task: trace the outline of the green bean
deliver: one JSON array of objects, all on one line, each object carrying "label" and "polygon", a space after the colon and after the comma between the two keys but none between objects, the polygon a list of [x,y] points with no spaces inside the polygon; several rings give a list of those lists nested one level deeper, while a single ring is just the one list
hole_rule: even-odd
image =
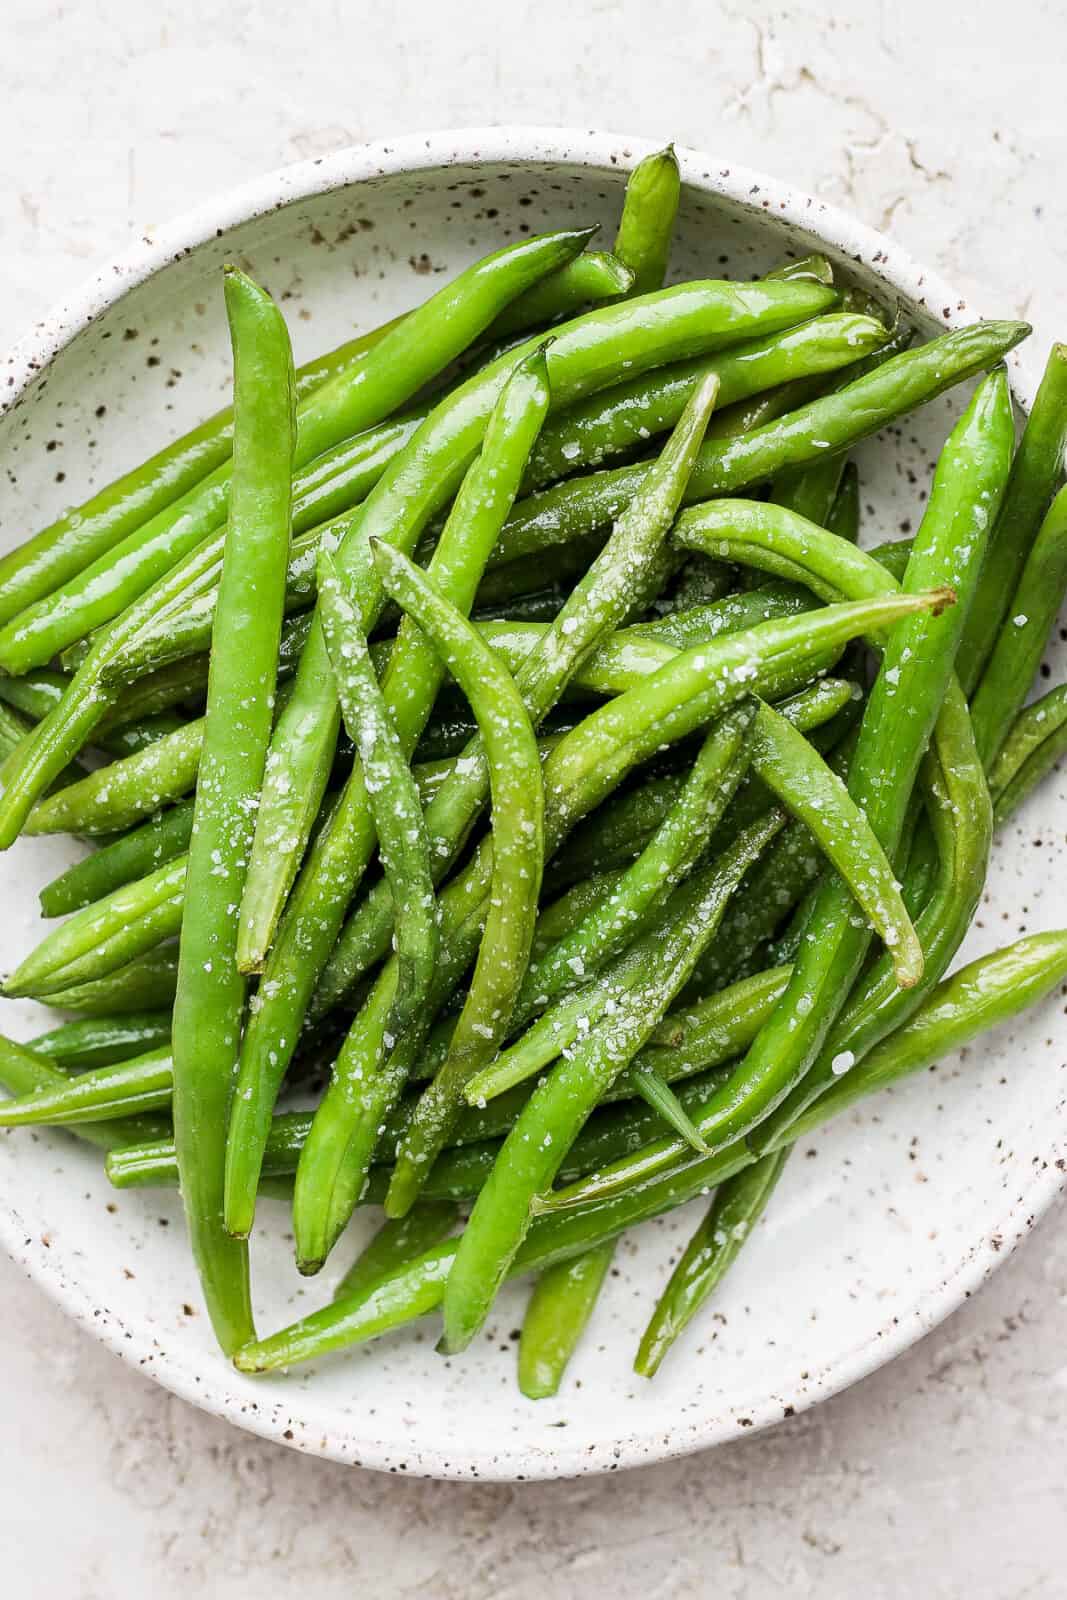
[{"label": "green bean", "polygon": [[878,838],[841,778],[829,768],[790,722],[765,704],[761,704],[756,722],[752,759],[754,771],[797,819],[804,823],[884,944],[890,956],[897,985],[910,988],[917,984],[923,974],[923,949],[903,903],[897,882]]},{"label": "green bean", "polygon": [[464,1084],[494,1052],[525,974],[536,916],[543,861],[543,798],[540,763],[533,731],[516,683],[475,631],[408,560],[384,544],[374,552],[389,593],[430,639],[469,700],[480,726],[492,796],[493,866],[489,911],[473,976],[446,1058],[406,1129],[386,1203],[387,1215],[404,1216],[417,1196],[421,1172],[428,1171],[457,1118]]},{"label": "green bean", "polygon": [[964,691],[971,696],[988,657],[1001,635],[1012,597],[1049,504],[1063,480],[1065,449],[1067,445],[1067,346],[1054,343],[1012,466],[1011,475],[991,537],[984,574],[972,612],[972,619],[961,648],[958,672]]},{"label": "green bean", "polygon": [[753,826],[720,861],[698,873],[686,885],[688,906],[664,935],[660,947],[635,986],[622,997],[618,1011],[591,1031],[569,1058],[560,1062],[531,1097],[501,1149],[462,1234],[445,1291],[443,1347],[449,1354],[465,1348],[482,1324],[530,1224],[532,1200],[551,1186],[564,1158],[605,1087],[630,1064],[687,979],[702,948],[713,935],[724,909],[744,874],[781,825],[781,814]]},{"label": "green bean", "polygon": [[195,787],[204,738],[204,718],[198,718],[147,747],[108,766],[98,768],[77,783],[40,801],[27,819],[25,830],[29,835],[71,832],[89,836],[110,834],[136,824],[168,804],[182,799]]},{"label": "green bean", "polygon": [[0,1103],[0,1126],[7,1127],[47,1124],[60,1126],[71,1124],[81,1125],[115,1119],[114,1101],[117,1091],[122,1096],[123,1116],[170,1109],[173,1079],[169,1044],[131,1061],[89,1069],[71,1081],[61,1074],[56,1085],[37,1088],[14,1099]]},{"label": "green bean", "polygon": [[[771,939],[786,916],[801,902],[823,874],[827,863],[806,825],[794,819],[785,829],[753,870],[742,894],[735,898],[725,916],[718,935],[698,963],[684,999],[710,994],[739,976],[764,942]],[[851,733],[832,751],[827,764],[842,778],[846,778],[855,740]]]},{"label": "green bean", "polygon": [[171,1027],[170,1011],[138,1013],[65,1023],[31,1040],[30,1045],[34,1050],[47,1056],[64,1070],[77,1072],[100,1066],[112,1066],[169,1042]]},{"label": "green bean", "polygon": [[[515,296],[579,252],[588,235],[588,230],[557,233],[523,240],[476,263],[391,327],[357,365],[338,371],[299,403],[293,466],[301,468],[341,441],[381,422],[448,365]],[[0,630],[0,660],[10,671],[36,664],[112,616],[132,597],[225,521],[230,475],[224,466],[145,524],[61,590],[21,615],[19,628]],[[33,619],[42,620],[34,639],[35,660],[28,660],[26,645]]]},{"label": "green bean", "polygon": [[76,863],[46,885],[39,894],[42,916],[54,917],[80,910],[172,861],[187,850],[192,828],[193,801],[189,800],[173,806]]},{"label": "green bean", "polygon": [[541,325],[572,317],[590,305],[626,294],[634,288],[634,273],[614,254],[585,250],[549,276],[534,285],[501,311],[487,331],[488,340],[501,340]]},{"label": "green bean", "polygon": [[[532,722],[536,727],[555,703],[583,660],[605,641],[650,580],[648,575],[669,529],[717,394],[717,379],[711,378],[695,391],[645,486],[553,623],[548,626],[516,674],[516,683]],[[475,742],[457,765],[456,773],[436,796],[427,813],[432,855],[439,878],[453,860],[484,801],[487,773],[481,746]],[[368,945],[375,947],[388,937],[388,907],[381,893],[372,891],[350,920],[323,978],[328,994],[343,993],[357,974],[352,970]],[[671,647],[658,646],[665,657]]]},{"label": "green bean", "polygon": [[827,530],[855,545],[858,541],[861,519],[859,472],[854,462],[848,461],[845,466],[838,490],[826,521]]},{"label": "green bean", "polygon": [[[964,1046],[989,1029],[1019,1014],[1056,987],[1067,973],[1067,933],[1055,932],[1031,936],[975,961],[941,982],[908,1023],[889,1037],[838,1081],[779,1137],[775,1149],[785,1149],[870,1092],[878,1090]],[[706,1161],[694,1163],[689,1152],[684,1152],[678,1165],[666,1171],[649,1159],[651,1147],[618,1163],[616,1172],[603,1171],[555,1192],[538,1207],[544,1213],[590,1217],[638,1192],[648,1193],[660,1184],[688,1196],[701,1190],[684,1181],[701,1173],[705,1187],[724,1181],[759,1158],[740,1139]],[[701,1131],[710,1131],[698,1107],[693,1114]]]},{"label": "green bean", "polygon": [[1019,714],[1008,733],[989,775],[990,788],[994,798],[994,820],[998,825],[1020,806],[1031,791],[1047,774],[1067,748],[1067,688],[1058,686]]},{"label": "green bean", "polygon": [[[601,309],[560,328],[547,354],[553,404],[564,406],[618,378],[795,323],[822,310],[832,293],[815,283],[736,285],[691,284]],[[338,726],[337,709],[324,668],[320,633],[313,629],[298,672],[296,689],[273,742],[270,774],[257,820],[256,841],[244,914],[243,966],[253,970],[261,964],[298,865],[323,790]],[[381,608],[383,591],[368,554],[370,537],[384,538],[409,554],[428,521],[453,491],[479,444],[490,411],[510,371],[533,347],[523,344],[454,390],[429,416],[370,495],[337,553],[341,567],[352,570],[364,599],[362,620],[368,633]],[[0,843],[4,838],[0,806]]]},{"label": "green bean", "polygon": [[518,1351],[518,1381],[520,1392],[528,1399],[534,1400],[553,1397],[557,1393],[567,1366],[592,1314],[614,1254],[615,1244],[613,1239],[578,1256],[549,1268],[538,1277],[524,1316]]},{"label": "green bean", "polygon": [[680,1258],[642,1336],[633,1368],[640,1376],[653,1378],[667,1353],[729,1269],[764,1211],[788,1157],[788,1150],[766,1156],[722,1184],[716,1192],[706,1216],[695,1231]]},{"label": "green bean", "polygon": [[[949,333],[897,356],[834,393],[815,399],[783,418],[735,438],[705,443],[686,494],[690,503],[734,492],[772,476],[786,467],[811,461],[847,448],[992,364],[1030,332],[1027,324],[990,322]],[[530,554],[607,525],[620,514],[642,481],[648,467],[639,464],[568,480],[557,487],[532,496],[517,506],[501,537],[500,559]]]},{"label": "green bean", "polygon": [[660,1116],[662,1120],[700,1154],[708,1154],[708,1149],[676,1093],[654,1068],[636,1061],[629,1070],[628,1076],[632,1085],[646,1104]]},{"label": "green bean", "polygon": [[[253,1221],[258,1166],[278,1089],[307,1011],[309,1000],[336,939],[351,895],[374,848],[375,833],[360,766],[355,767],[330,822],[312,846],[264,968],[258,1007],[253,1011],[243,1045],[229,1138],[226,1223],[236,1233],[248,1232]],[[489,553],[518,488],[529,452],[549,405],[544,353],[540,346],[515,367],[489,419],[482,450],[466,474],[427,571],[460,610],[469,610]],[[382,679],[382,693],[406,755],[411,754],[429,716],[446,668],[422,632],[403,620]]]},{"label": "green bean", "polygon": [[177,1156],[188,1229],[205,1299],[218,1342],[227,1355],[251,1334],[247,1246],[227,1235],[222,1224],[226,1125],[238,1053],[246,986],[236,966],[237,914],[251,840],[253,806],[262,781],[271,724],[291,516],[291,472],[295,432],[289,340],[284,321],[268,295],[232,268],[224,281],[234,354],[234,458],[227,537],[210,669],[202,755],[187,872],[189,914],[182,921],[173,1028],[173,1111]]},{"label": "green bean", "polygon": [[[560,767],[563,794],[573,785],[561,837],[616,784],[623,773],[662,746],[684,736],[736,701],[747,688],[771,698],[788,693],[830,664],[860,614],[833,610],[777,621],[687,649],[591,717],[552,753],[553,773]],[[361,928],[359,911],[350,921],[334,964],[344,963],[330,997],[342,994],[388,947],[388,921]],[[919,602],[920,608],[941,605],[944,596],[929,596]],[[613,753],[618,766],[608,766],[604,747]],[[602,775],[593,779],[597,759],[603,759]],[[373,895],[363,904],[374,909]]]},{"label": "green bean", "polygon": [[47,935],[4,982],[3,993],[8,996],[48,996],[107,975],[177,933],[182,923],[182,904],[187,862],[184,856],[78,912]]},{"label": "green bean", "polygon": [[663,150],[642,159],[631,172],[627,181],[619,226],[613,248],[614,253],[633,273],[632,294],[641,295],[663,287],[672,234],[680,197],[680,173],[672,144]]},{"label": "green bean", "polygon": [[49,1007],[97,1017],[118,1014],[129,1014],[170,1005],[174,1000],[177,970],[177,946],[167,944],[151,950],[106,976],[48,994]]},{"label": "green bean", "polygon": [[[987,767],[992,765],[1012,724],[1026,700],[1067,589],[1067,488],[1061,488],[1044,518],[1031,547],[1010,604],[1008,620],[1001,629],[971,702],[971,711],[979,755]],[[1062,352],[1067,366],[1067,346]]]},{"label": "green bean", "polygon": [[[881,671],[866,705],[848,787],[890,860],[895,855],[913,782],[943,696],[952,683],[952,662],[980,570],[984,545],[974,508],[982,510],[989,528],[1009,470],[1013,434],[1009,394],[1002,371],[982,383],[944,448],[906,579],[909,590],[948,578],[960,602],[937,616],[916,617],[893,632],[885,650]],[[869,931],[849,917],[849,891],[840,879],[830,876],[818,889],[789,987],[779,1007],[718,1102],[719,1131],[713,1136],[720,1144],[748,1133],[794,1088],[818,1054],[857,975],[869,942]],[[851,561],[860,554],[841,542],[840,553]]]},{"label": "green bean", "polygon": [[[0,1035],[0,1086],[15,1096],[28,1096],[36,1093],[45,1094],[69,1084],[67,1074],[40,1052]],[[73,1127],[69,1130],[77,1137],[106,1151],[116,1150],[159,1138],[162,1130],[160,1119],[150,1116],[139,1116]]]},{"label": "green bean", "polygon": [[533,453],[525,481],[526,493],[580,470],[587,470],[636,448],[644,448],[650,436],[670,429],[677,421],[694,387],[713,372],[720,379],[720,404],[728,408],[751,402],[757,395],[762,403],[771,389],[846,368],[885,342],[885,327],[868,317],[832,312],[789,329],[746,342],[731,349],[641,375],[568,408],[547,425]]},{"label": "green bean", "polygon": [[[126,606],[110,625],[100,630],[66,697],[3,773],[4,786],[0,798],[0,849],[12,843],[31,805],[65,763],[84,744],[113,699],[114,689],[103,682],[103,673],[135,645],[141,629],[169,607],[182,607],[216,566],[223,535],[204,532],[205,521],[214,527],[225,520],[227,481],[214,484],[215,497],[208,508],[197,490],[188,517],[179,506],[156,538],[151,523],[134,538],[137,548],[129,562],[109,560],[101,581],[108,610]],[[556,239],[527,241],[461,275],[471,295],[467,313],[489,314],[515,292],[516,286],[540,275],[554,258],[573,254],[582,236],[559,235]],[[373,378],[388,369],[392,341],[386,339],[368,366]],[[52,596],[43,625],[64,625],[62,609]],[[381,475],[382,451],[371,441],[371,481]],[[426,340],[428,354],[442,354],[441,334]],[[341,502],[349,506],[360,495],[348,484]],[[440,311],[442,295],[448,303],[451,290],[445,289],[429,303]],[[469,317],[455,320],[452,333],[461,332]],[[86,631],[83,622],[74,622],[73,637]],[[357,440],[354,447],[361,460],[366,447]],[[481,266],[492,280],[487,295]],[[420,364],[404,363],[409,378]],[[152,582],[151,573],[161,568],[163,573]],[[375,385],[364,392],[373,401]],[[405,325],[408,334],[418,315]],[[53,646],[44,644],[45,658]],[[320,654],[316,670],[324,668]]]},{"label": "green bean", "polygon": [[453,1231],[459,1219],[459,1210],[455,1204],[447,1201],[429,1201],[418,1204],[403,1218],[387,1219],[360,1253],[339,1282],[334,1292],[334,1299],[344,1298],[353,1293],[361,1292],[403,1266]]},{"label": "green bean", "polygon": [[[437,917],[428,843],[418,791],[370,661],[366,640],[359,628],[355,607],[326,551],[319,555],[320,618],[347,731],[355,744],[363,775],[363,784],[378,840],[381,864],[393,898],[398,980],[390,1031],[402,1032],[427,1003],[437,950]],[[535,775],[539,780],[539,761],[535,744],[531,748]]]}]

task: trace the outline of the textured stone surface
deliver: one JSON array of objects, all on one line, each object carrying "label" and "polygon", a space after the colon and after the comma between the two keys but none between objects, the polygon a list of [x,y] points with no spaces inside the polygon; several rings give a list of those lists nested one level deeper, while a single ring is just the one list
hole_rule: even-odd
[{"label": "textured stone surface", "polygon": [[[1059,6],[1024,0],[1012,11],[977,0],[957,31],[928,4],[842,0],[777,9],[744,0],[726,6],[523,3],[506,12],[477,0],[370,9],[314,0],[298,10],[273,0],[217,6],[7,0],[0,103],[6,181],[0,186],[0,333],[5,344],[99,260],[209,192],[353,140],[426,128],[508,121],[599,126],[667,136],[779,173],[885,227],[994,313],[1030,315],[1046,346],[1063,302],[1065,124],[1058,84],[1065,30]],[[828,1595],[1026,1597],[1060,1596],[1066,1555],[1067,1258],[1060,1207],[972,1304],[904,1358],[805,1418],[708,1455],[603,1481],[494,1488],[395,1481],[299,1457],[230,1430],[148,1385],[76,1331],[3,1261],[5,1406],[0,1546],[19,1568],[18,1595],[100,1600],[143,1583],[164,1600],[200,1581],[222,1596],[280,1594],[305,1573],[325,1600],[369,1581],[380,1593],[519,1600],[551,1586],[563,1600],[611,1591],[641,1597]]]}]

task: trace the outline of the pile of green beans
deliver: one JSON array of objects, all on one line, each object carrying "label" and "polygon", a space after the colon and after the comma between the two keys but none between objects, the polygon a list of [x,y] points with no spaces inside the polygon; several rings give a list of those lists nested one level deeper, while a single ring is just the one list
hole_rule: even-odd
[{"label": "pile of green beans", "polygon": [[[632,171],[612,251],[587,249],[588,228],[525,238],[468,268],[415,309],[294,373],[285,321],[263,288],[231,267],[223,278],[235,368],[233,403],[0,560],[0,849],[25,835],[67,833],[94,847],[40,890],[41,915],[57,920],[3,983],[4,992],[76,1015],[42,1023],[28,1046],[0,1037],[0,1128],[55,1126],[101,1149],[116,1188],[180,1184],[202,1295],[222,1350],[244,1372],[268,1371],[352,1346],[439,1309],[444,1352],[459,1353],[479,1334],[506,1277],[537,1273],[517,1351],[519,1388],[531,1401],[556,1393],[602,1292],[620,1233],[706,1192],[710,1204],[651,1314],[634,1365],[650,1378],[713,1293],[769,1207],[795,1141],[838,1112],[1035,1003],[1067,979],[1067,931],[1036,934],[950,973],[982,894],[993,837],[1067,750],[1067,684],[1026,705],[1067,588],[1067,350],[1055,346],[1018,446],[1002,357],[1030,331],[1022,323],[978,323],[916,345],[814,256],[745,284],[711,280],[664,286],[681,180],[669,146]],[[941,453],[917,535],[868,553],[859,548],[861,485],[849,448],[968,378],[980,379]],[[298,1269],[317,1274],[364,1206],[386,1215],[323,1307],[261,1339],[254,1326],[247,1243],[261,1197],[290,1204]]]}]

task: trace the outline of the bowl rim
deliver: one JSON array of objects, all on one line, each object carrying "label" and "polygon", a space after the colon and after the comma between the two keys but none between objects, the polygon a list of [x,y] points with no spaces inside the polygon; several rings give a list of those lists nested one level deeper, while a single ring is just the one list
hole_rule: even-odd
[{"label": "bowl rim", "polygon": [[[1017,1191],[996,1232],[971,1245],[934,1294],[895,1312],[863,1342],[811,1377],[803,1392],[767,1396],[762,1406],[750,1406],[743,1423],[732,1414],[646,1430],[588,1449],[559,1440],[536,1449],[490,1441],[480,1453],[468,1449],[460,1463],[436,1446],[407,1442],[400,1464],[389,1441],[354,1437],[350,1427],[296,1429],[297,1393],[281,1398],[218,1361],[207,1371],[157,1348],[149,1331],[133,1329],[101,1306],[59,1250],[41,1248],[14,1201],[0,1203],[0,1244],[63,1310],[126,1362],[147,1372],[166,1389],[213,1414],[273,1441],[340,1462],[428,1477],[501,1481],[563,1478],[651,1463],[687,1454],[773,1424],[839,1392],[894,1357],[947,1317],[990,1275],[1067,1185],[1067,1175],[1050,1162]],[[625,173],[663,142],[596,131],[521,125],[424,132],[347,147],[331,154],[282,167],[218,195],[141,238],[109,261],[35,323],[8,355],[0,414],[11,408],[66,346],[135,288],[226,230],[298,202],[369,180],[461,165],[555,163]],[[763,211],[821,238],[950,330],[979,315],[937,272],[925,268],[888,237],[827,202],[757,170],[676,145],[684,185],[757,214]],[[1013,396],[1025,413],[1033,399],[1034,385],[1028,362],[1014,351],[1008,359]]]}]

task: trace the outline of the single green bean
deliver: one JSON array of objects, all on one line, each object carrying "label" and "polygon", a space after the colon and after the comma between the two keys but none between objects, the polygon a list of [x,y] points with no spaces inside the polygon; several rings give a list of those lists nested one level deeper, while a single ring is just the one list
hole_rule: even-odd
[{"label": "single green bean", "polygon": [[168,1043],[170,1038],[171,1019],[169,1010],[103,1017],[66,1023],[34,1038],[29,1043],[34,1050],[47,1056],[64,1070],[77,1072],[100,1066],[111,1066]]},{"label": "single green bean", "polygon": [[654,1310],[640,1342],[633,1369],[640,1375],[652,1379],[667,1353],[729,1269],[757,1223],[776,1186],[788,1156],[788,1150],[766,1156],[719,1186],[706,1216],[692,1236]]},{"label": "single green bean", "polygon": [[170,1109],[173,1081],[170,1048],[168,1044],[142,1056],[114,1065],[91,1068],[72,1080],[60,1073],[56,1085],[42,1086],[0,1104],[0,1126],[13,1127],[46,1124],[61,1126],[114,1120],[116,1095],[121,1096],[123,1117]]},{"label": "single green bean", "polygon": [[557,1393],[565,1371],[587,1325],[600,1293],[615,1251],[615,1241],[611,1240],[567,1261],[549,1268],[538,1277],[524,1316],[518,1349],[518,1381],[520,1392],[530,1400],[549,1398]]},{"label": "single green bean", "polygon": [[481,731],[491,788],[494,858],[489,911],[468,996],[452,1037],[449,1053],[406,1129],[386,1203],[387,1215],[403,1216],[417,1197],[421,1173],[427,1172],[450,1132],[462,1102],[462,1087],[495,1050],[525,973],[535,923],[543,862],[543,798],[540,763],[533,731],[516,683],[475,631],[410,562],[386,545],[379,545],[375,554],[388,591],[431,641],[469,699]]},{"label": "single green bean", "polygon": [[187,851],[192,827],[193,802],[188,800],[171,807],[79,861],[42,888],[39,897],[42,916],[54,917],[81,910],[124,886],[144,877]]},{"label": "single green bean", "polygon": [[614,254],[633,272],[632,295],[642,295],[662,287],[665,278],[672,234],[680,197],[680,172],[672,144],[663,150],[642,159],[631,172],[627,180],[619,226],[613,248]]},{"label": "single green bean", "polygon": [[[427,1003],[437,951],[437,916],[427,837],[418,790],[374,672],[353,603],[327,551],[319,555],[320,620],[337,686],[344,723],[357,751],[384,872],[393,900],[398,981],[389,1030],[401,1033]],[[539,781],[539,758],[531,737],[531,756],[535,777]]]},{"label": "single green bean", "polygon": [[251,840],[253,807],[262,781],[271,725],[291,518],[291,476],[295,431],[289,339],[283,318],[265,292],[232,268],[224,281],[234,355],[234,454],[227,537],[209,679],[202,754],[187,872],[189,914],[182,921],[173,1027],[173,1116],[181,1187],[192,1248],[216,1338],[227,1355],[253,1334],[246,1245],[226,1234],[222,1221],[226,1130],[245,1002],[245,984],[236,966],[237,914]]},{"label": "single green bean", "polygon": [[[12,1095],[23,1096],[39,1093],[45,1094],[68,1085],[70,1081],[66,1073],[54,1064],[52,1060],[36,1050],[0,1035],[0,1085]],[[136,1146],[147,1140],[158,1140],[166,1127],[157,1116],[140,1116],[73,1127],[69,1130],[77,1137],[106,1151],[117,1150],[125,1146]]]},{"label": "single green bean", "polygon": [[96,1017],[118,1014],[133,1014],[145,1010],[169,1006],[174,1000],[177,971],[177,947],[171,943],[151,950],[105,977],[49,994],[48,1003],[50,1007]]}]

